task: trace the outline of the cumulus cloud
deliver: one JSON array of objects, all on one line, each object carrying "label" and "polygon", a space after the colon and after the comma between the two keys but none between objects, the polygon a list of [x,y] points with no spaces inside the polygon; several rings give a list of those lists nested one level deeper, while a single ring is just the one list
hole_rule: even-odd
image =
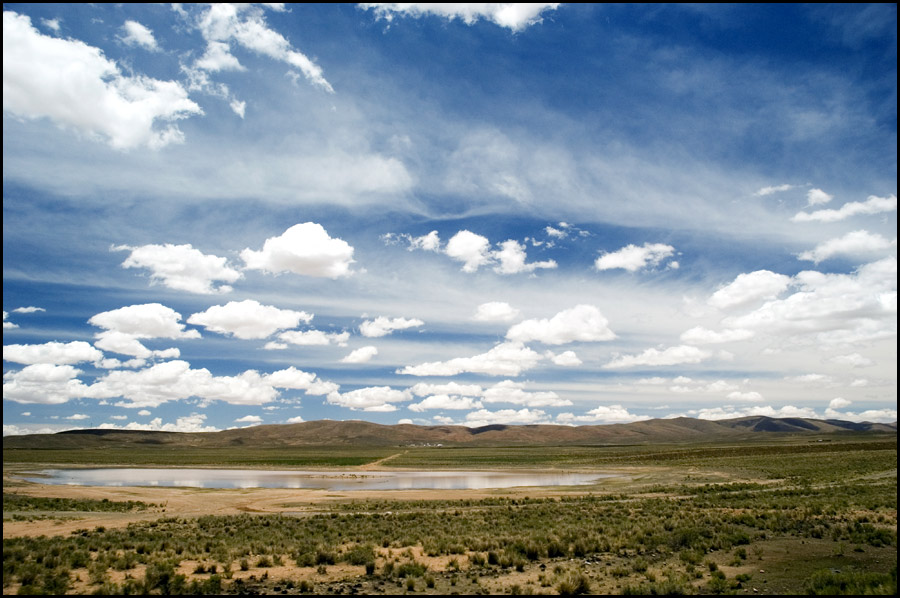
[{"label": "cumulus cloud", "polygon": [[79,421],[82,420],[89,419],[90,416],[89,416],[85,414],[75,414],[66,417],[63,419]]},{"label": "cumulus cloud", "polygon": [[3,350],[3,360],[24,364],[53,364],[60,365],[100,361],[103,357],[103,353],[84,341],[74,341],[69,343],[49,342],[41,344],[23,345],[18,344],[4,345]]},{"label": "cumulus cloud", "polygon": [[343,363],[365,363],[369,361],[378,354],[378,349],[374,346],[365,346],[355,350],[340,360]]},{"label": "cumulus cloud", "polygon": [[10,371],[3,374],[3,399],[25,404],[43,404],[52,405],[65,403],[72,399],[85,397],[88,389],[77,377],[82,371],[70,365],[57,365],[41,363],[27,366],[19,371]]},{"label": "cumulus cloud", "polygon": [[426,235],[418,237],[412,237],[408,235],[405,235],[409,243],[409,250],[419,249],[429,251],[436,252],[440,250],[440,239],[437,231],[434,230]]},{"label": "cumulus cloud", "polygon": [[732,401],[756,402],[760,402],[764,400],[764,398],[761,394],[755,391],[741,392],[735,391],[728,394],[726,398]]},{"label": "cumulus cloud", "polygon": [[278,237],[272,237],[266,240],[262,250],[254,251],[248,248],[243,250],[240,255],[246,264],[246,269],[256,269],[275,274],[286,272],[315,277],[337,278],[350,275],[354,248],[341,239],[331,238],[321,225],[313,222],[293,225]]},{"label": "cumulus cloud", "polygon": [[445,251],[446,255],[464,264],[462,270],[466,272],[475,272],[480,267],[491,262],[492,258],[490,247],[491,243],[487,238],[467,230],[463,230],[456,233],[447,244]]},{"label": "cumulus cloud", "polygon": [[807,191],[807,205],[809,206],[820,205],[828,203],[833,199],[833,196],[816,187]]},{"label": "cumulus cloud", "polygon": [[429,362],[414,366],[408,366],[397,371],[396,373],[417,376],[453,376],[464,372],[477,373],[500,376],[518,376],[521,372],[535,367],[541,359],[541,355],[527,347],[522,342],[505,342],[497,345],[488,352],[471,357],[456,358],[443,362]]},{"label": "cumulus cloud", "polygon": [[174,423],[163,424],[161,418],[154,418],[150,423],[144,424],[134,422],[130,422],[124,426],[118,426],[114,424],[104,423],[99,426],[100,429],[116,429],[133,430],[156,431],[191,433],[198,432],[216,432],[220,430],[213,426],[208,426],[204,425],[207,415],[198,413],[193,413],[188,416],[178,417]]},{"label": "cumulus cloud", "polygon": [[222,334],[230,334],[241,339],[260,339],[265,338],[280,330],[297,327],[301,322],[309,323],[314,316],[306,312],[282,309],[272,306],[263,305],[256,301],[250,299],[239,302],[232,301],[225,305],[212,306],[204,312],[192,314],[186,321],[191,324],[203,326],[212,331]]},{"label": "cumulus cloud", "polygon": [[499,261],[499,265],[494,267],[494,271],[501,274],[514,274],[524,272],[532,272],[536,269],[552,269],[557,267],[557,263],[553,260],[549,260],[537,262],[526,263],[527,256],[523,245],[514,240],[508,240],[500,244],[501,249],[493,253],[493,257]]},{"label": "cumulus cloud", "polygon": [[896,246],[898,240],[889,240],[877,234],[873,234],[863,230],[857,230],[838,238],[832,239],[818,245],[813,249],[802,253],[797,257],[801,260],[812,261],[817,264],[836,255],[860,256],[880,252]]},{"label": "cumulus cloud", "polygon": [[783,299],[769,301],[757,309],[745,315],[726,318],[723,323],[726,327],[754,330],[776,335],[786,335],[797,340],[809,335],[822,346],[837,346],[894,337],[896,333],[896,291],[897,265],[895,257],[889,257],[860,267],[852,274],[829,274],[812,271],[804,271],[797,274],[792,281],[797,291]]},{"label": "cumulus cloud", "polygon": [[172,122],[203,113],[197,104],[188,98],[188,92],[177,82],[158,80],[143,76],[124,76],[114,61],[107,59],[99,49],[77,40],[55,38],[42,34],[34,28],[29,17],[10,11],[3,11],[4,92],[3,97],[4,110],[24,119],[48,118],[59,125],[105,141],[115,148],[124,150],[144,146],[156,149],[185,140],[183,132]]},{"label": "cumulus cloud", "polygon": [[584,342],[607,341],[617,337],[609,328],[607,320],[595,306],[589,305],[578,305],[573,308],[561,311],[549,319],[534,319],[526,320],[511,327],[507,333],[506,338],[511,341],[526,342],[536,340],[545,344],[556,345],[579,341]]},{"label": "cumulus cloud", "polygon": [[626,355],[617,357],[601,367],[605,369],[610,369],[643,366],[663,366],[699,363],[711,357],[713,353],[692,346],[680,345],[660,350],[651,348],[638,355]]},{"label": "cumulus cloud", "polygon": [[3,311],[3,329],[11,329],[18,328],[18,325],[8,320],[9,313],[7,311]]},{"label": "cumulus cloud", "polygon": [[374,412],[389,412],[396,411],[397,407],[392,403],[405,402],[411,400],[411,393],[407,390],[397,390],[387,386],[379,387],[366,387],[344,393],[334,392],[330,393],[327,398],[328,403],[348,408],[352,410],[358,410]]},{"label": "cumulus cloud", "polygon": [[715,344],[739,341],[753,337],[755,334],[752,330],[735,329],[725,330],[718,332],[698,326],[690,329],[680,335],[680,340],[685,343],[696,345],[701,344]]},{"label": "cumulus cloud", "polygon": [[580,365],[583,363],[573,351],[566,351],[559,354],[555,354],[548,350],[545,354],[554,364],[565,367],[572,367]]},{"label": "cumulus cloud", "polygon": [[800,212],[794,215],[792,222],[834,222],[843,220],[856,215],[868,215],[895,211],[897,207],[897,197],[893,194],[887,197],[869,196],[865,202],[849,202],[837,209],[820,210],[812,212]]},{"label": "cumulus cloud", "polygon": [[509,409],[504,409],[493,412],[482,408],[478,411],[467,413],[464,424],[469,427],[480,427],[488,425],[503,424],[534,424],[550,421],[545,411],[534,409],[530,409],[526,407],[519,410]]},{"label": "cumulus cloud", "polygon": [[450,20],[460,19],[469,26],[481,20],[486,20],[515,32],[519,32],[532,25],[542,22],[541,16],[545,11],[554,10],[558,7],[558,3],[513,4],[512,3],[480,4],[386,3],[365,3],[358,5],[363,9],[372,10],[377,18],[391,22],[395,16],[418,18],[428,15],[438,16]]},{"label": "cumulus cloud", "polygon": [[163,338],[170,339],[191,339],[200,338],[200,333],[195,330],[186,330],[185,325],[180,322],[181,314],[159,303],[133,305],[97,314],[89,319],[89,323],[106,330],[95,335],[97,339],[94,344],[100,349],[144,359],[154,356],[164,358],[178,357],[180,353],[177,348],[153,351],[146,348],[139,339]]},{"label": "cumulus cloud", "polygon": [[829,404],[829,409],[841,409],[850,405],[852,402],[843,398],[839,397],[838,398],[832,399]]},{"label": "cumulus cloud", "polygon": [[24,307],[21,307],[11,310],[15,313],[20,313],[27,314],[39,312],[43,312],[47,311],[43,308],[32,306],[28,306]]},{"label": "cumulus cloud", "polygon": [[512,307],[509,303],[503,302],[488,302],[478,306],[473,319],[477,321],[493,321],[508,322],[513,320],[519,316],[520,310]]},{"label": "cumulus cloud", "polygon": [[630,272],[636,272],[643,269],[657,266],[666,258],[674,254],[674,247],[665,244],[655,243],[646,243],[640,247],[630,244],[615,252],[604,253],[595,260],[595,268],[600,271],[612,269],[623,269]]},{"label": "cumulus cloud", "polygon": [[411,411],[420,412],[427,410],[465,410],[482,408],[483,406],[479,400],[466,396],[453,396],[445,394],[439,394],[437,395],[432,395],[417,403],[413,403],[407,406]]},{"label": "cumulus cloud", "polygon": [[786,405],[777,409],[771,406],[754,406],[742,408],[736,408],[732,406],[709,408],[688,411],[687,414],[701,419],[710,420],[732,419],[753,416],[765,416],[775,418],[819,418],[818,414],[812,408],[799,408],[790,405]]},{"label": "cumulus cloud", "polygon": [[581,423],[604,423],[609,424],[622,423],[626,423],[649,420],[649,416],[636,415],[629,412],[628,409],[620,405],[612,405],[610,406],[600,406],[587,412],[583,415],[577,416],[572,413],[562,413],[557,416],[557,422],[566,424]]},{"label": "cumulus cloud", "polygon": [[763,300],[773,299],[787,289],[791,281],[790,277],[765,270],[760,270],[755,272],[739,274],[735,280],[716,291],[707,302],[711,306],[721,309],[728,309]]},{"label": "cumulus cloud", "polygon": [[248,415],[241,417],[234,420],[235,423],[243,423],[258,424],[262,423],[263,419],[259,416],[253,415]]},{"label": "cumulus cloud", "polygon": [[408,389],[416,396],[424,396],[438,394],[444,394],[456,396],[482,396],[483,390],[481,386],[472,384],[461,384],[453,382],[442,384],[417,383]]},{"label": "cumulus cloud", "polygon": [[829,419],[835,419],[847,421],[862,422],[872,422],[889,423],[897,421],[897,409],[877,409],[867,410],[860,412],[844,412],[829,408],[825,410],[825,416]]},{"label": "cumulus cloud", "polygon": [[382,337],[390,334],[394,331],[423,326],[425,322],[414,318],[408,319],[400,317],[391,319],[381,316],[371,320],[366,320],[360,326],[360,332],[363,336],[372,338],[377,337]]},{"label": "cumulus cloud", "polygon": [[271,402],[279,395],[267,379],[254,370],[249,370],[235,376],[214,376],[205,368],[193,369],[188,362],[179,359],[156,364],[140,371],[113,371],[95,381],[89,388],[89,397],[101,399],[122,398],[127,402],[117,403],[120,407],[134,408],[157,407],[163,403],[195,397],[209,401],[220,401],[237,405],[259,405]]},{"label": "cumulus cloud", "polygon": [[323,396],[338,390],[340,386],[335,383],[319,379],[316,374],[296,369],[293,365],[288,368],[273,372],[264,376],[264,381],[268,384],[274,387],[287,389],[304,390],[307,395]]},{"label": "cumulus cloud", "polygon": [[554,392],[529,392],[524,390],[524,383],[518,383],[511,380],[505,380],[485,390],[483,394],[484,403],[509,403],[531,407],[559,407],[572,405],[571,401],[561,398]]},{"label": "cumulus cloud", "polygon": [[160,282],[168,288],[202,294],[227,293],[232,291],[230,284],[221,284],[215,287],[215,282],[233,283],[241,278],[242,274],[228,264],[226,258],[204,254],[189,244],[181,245],[166,244],[162,245],[149,244],[137,247],[123,245],[111,247],[115,251],[127,250],[131,252],[129,256],[122,264],[122,268],[145,268],[151,271],[151,281]]},{"label": "cumulus cloud", "polygon": [[130,46],[139,46],[151,51],[155,51],[159,49],[157,42],[151,30],[140,23],[132,20],[127,20],[122,27],[122,34],[120,38],[123,43]]},{"label": "cumulus cloud", "polygon": [[302,423],[305,421],[302,416],[296,416],[290,418],[285,421],[285,423],[289,424]]}]

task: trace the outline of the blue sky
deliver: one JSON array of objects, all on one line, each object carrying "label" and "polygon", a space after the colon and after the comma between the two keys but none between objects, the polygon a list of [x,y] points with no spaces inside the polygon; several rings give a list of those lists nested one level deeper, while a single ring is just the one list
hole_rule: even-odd
[{"label": "blue sky", "polygon": [[386,424],[617,423],[682,415],[711,419],[756,414],[896,422],[897,23],[894,5],[601,6],[597,5],[101,5],[5,4],[3,145],[4,435],[92,426],[190,431],[324,419],[362,419]]}]

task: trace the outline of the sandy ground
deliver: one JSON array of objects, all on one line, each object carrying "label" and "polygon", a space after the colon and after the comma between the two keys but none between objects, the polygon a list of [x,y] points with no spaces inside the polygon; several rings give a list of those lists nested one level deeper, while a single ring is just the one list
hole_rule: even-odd
[{"label": "sandy ground", "polygon": [[164,487],[105,487],[48,485],[25,482],[15,477],[15,471],[4,470],[3,481],[4,491],[40,497],[57,497],[119,501],[135,500],[159,506],[143,511],[121,512],[89,512],[55,513],[65,518],[28,521],[4,521],[3,537],[71,534],[73,530],[103,526],[109,528],[125,526],[132,522],[153,520],[166,516],[189,517],[246,513],[288,513],[296,515],[320,512],[327,503],[359,501],[369,499],[398,500],[460,500],[502,496],[507,497],[546,497],[595,493],[619,492],[636,480],[654,476],[650,468],[629,468],[616,471],[606,470],[602,473],[617,473],[620,477],[604,479],[596,485],[572,487],[531,487],[472,490],[393,490],[344,492],[310,489],[207,489]]}]

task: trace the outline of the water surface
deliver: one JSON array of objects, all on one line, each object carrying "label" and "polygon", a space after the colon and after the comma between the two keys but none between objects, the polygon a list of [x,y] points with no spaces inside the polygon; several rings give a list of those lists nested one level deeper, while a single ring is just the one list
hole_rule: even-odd
[{"label": "water surface", "polygon": [[342,472],[286,470],[147,468],[98,468],[94,469],[49,469],[22,477],[28,481],[56,485],[186,487],[232,489],[237,488],[275,488],[320,489],[343,491],[425,489],[483,489],[528,486],[567,486],[591,484],[613,475],[598,473],[462,471],[390,471]]}]

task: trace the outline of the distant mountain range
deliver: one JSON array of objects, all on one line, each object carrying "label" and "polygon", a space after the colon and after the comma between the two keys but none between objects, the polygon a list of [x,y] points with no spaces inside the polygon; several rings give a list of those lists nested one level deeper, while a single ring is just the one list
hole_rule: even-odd
[{"label": "distant mountain range", "polygon": [[246,446],[256,448],[274,448],[296,446],[428,446],[600,445],[668,443],[749,439],[767,435],[778,437],[789,435],[838,435],[842,433],[897,433],[897,422],[887,424],[799,418],[772,418],[761,415],[714,421],[689,418],[658,419],[624,424],[582,426],[542,425],[492,425],[475,428],[460,426],[423,426],[408,424],[384,425],[362,421],[315,421],[293,424],[263,425],[217,432],[193,433],[99,429],[74,430],[52,434],[9,436],[3,438],[3,449],[54,449],[159,445],[207,448]]}]

